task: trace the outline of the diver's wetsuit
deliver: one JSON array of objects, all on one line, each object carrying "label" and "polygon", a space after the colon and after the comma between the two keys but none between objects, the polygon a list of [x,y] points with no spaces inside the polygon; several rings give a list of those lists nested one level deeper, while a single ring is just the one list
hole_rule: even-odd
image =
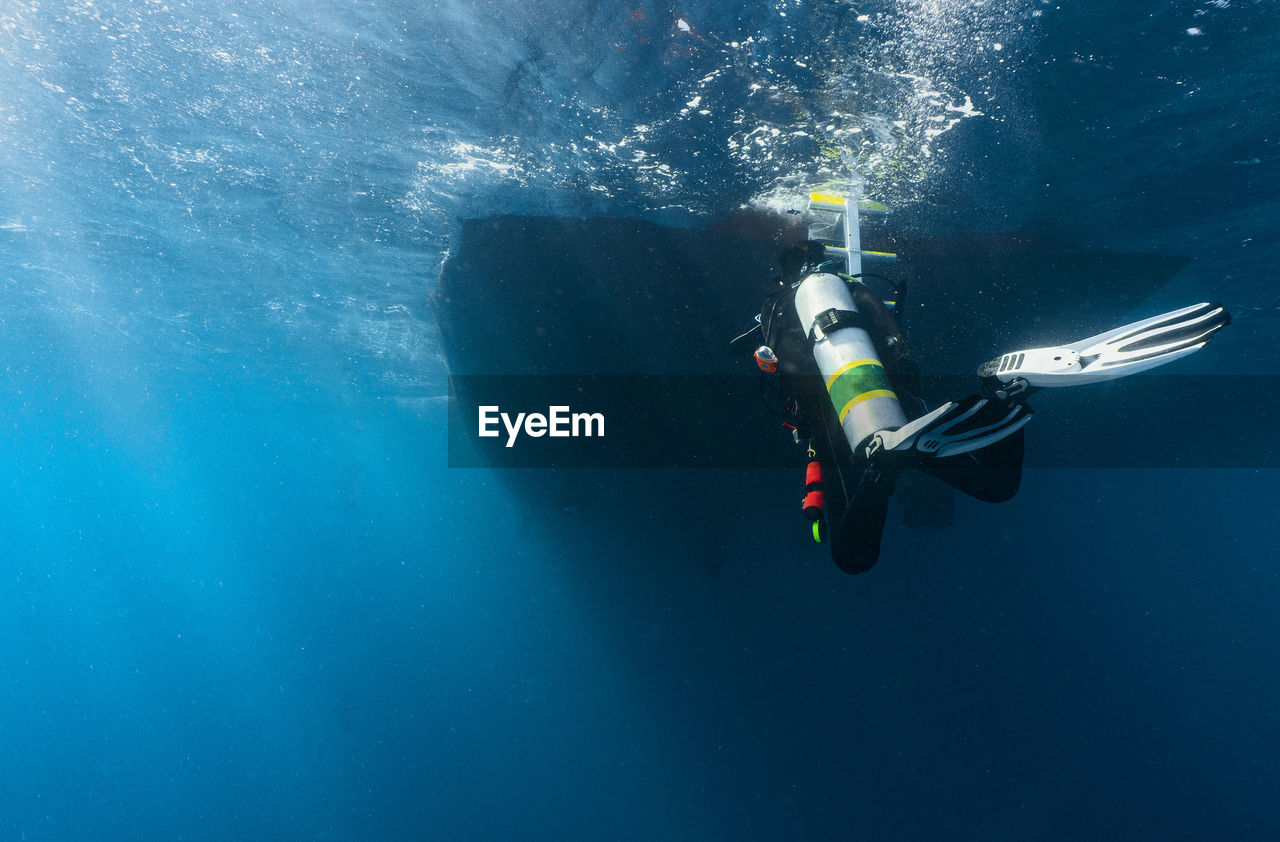
[{"label": "diver's wetsuit", "polygon": [[810,241],[790,247],[778,258],[783,271],[782,288],[764,302],[758,326],[734,339],[732,346],[742,351],[761,331],[765,345],[756,352],[762,368],[777,371],[786,414],[825,471],[811,471],[821,479],[806,482],[807,494],[826,493],[825,521],[821,502],[806,502],[806,512],[817,517],[815,535],[821,540],[823,523],[827,524],[833,559],[847,573],[864,572],[877,562],[889,498],[902,468],[916,468],[977,499],[997,503],[1011,498],[1019,488],[1024,448],[1023,428],[1035,415],[1025,399],[1036,389],[1079,385],[1118,379],[1180,359],[1204,347],[1232,319],[1221,303],[1203,302],[1139,320],[1078,341],[1005,353],[978,368],[982,391],[929,409],[920,398],[921,380],[898,324],[883,301],[857,278],[830,270],[842,262],[840,247]]},{"label": "diver's wetsuit", "polygon": [[[811,338],[804,333],[796,316],[795,299],[798,282],[822,247],[817,242],[793,245],[778,258],[783,271],[783,288],[764,302],[760,316],[764,342],[776,352],[781,393],[791,399],[789,407],[800,436],[809,440],[817,458],[829,468],[825,485],[832,558],[845,572],[856,573],[869,569],[877,561],[888,504],[903,464],[889,457],[873,461],[849,445],[832,405],[826,384],[814,361]],[[1005,501],[1016,493],[1020,480],[1024,437],[1020,430],[996,445],[972,452],[915,465],[962,492],[989,502]],[[909,420],[923,416],[929,409],[919,395],[922,381],[918,367],[908,356],[908,344],[894,316],[875,292],[856,280],[848,284],[862,326],[870,336],[891,385]]]}]

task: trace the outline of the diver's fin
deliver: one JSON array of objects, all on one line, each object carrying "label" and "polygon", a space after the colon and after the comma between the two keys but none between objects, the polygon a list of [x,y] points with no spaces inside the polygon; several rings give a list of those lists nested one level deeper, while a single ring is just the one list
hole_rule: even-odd
[{"label": "diver's fin", "polygon": [[1020,381],[1030,387],[1058,387],[1105,381],[1144,371],[1191,354],[1209,342],[1217,331],[1231,322],[1231,316],[1220,303],[1202,303],[1146,319],[1067,345],[1031,349],[1004,354],[980,367],[977,374],[985,380],[1008,384]]},{"label": "diver's fin", "polygon": [[959,401],[949,402],[895,430],[882,430],[872,435],[866,447],[867,458],[875,458],[880,452],[929,458],[946,458],[982,449],[1016,432],[1032,419],[1034,413],[1028,404],[1018,402],[1006,403],[976,396],[970,396]]}]

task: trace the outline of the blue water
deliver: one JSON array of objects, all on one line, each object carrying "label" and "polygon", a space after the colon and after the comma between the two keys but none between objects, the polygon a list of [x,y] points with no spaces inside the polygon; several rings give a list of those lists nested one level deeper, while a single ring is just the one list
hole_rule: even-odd
[{"label": "blue water", "polygon": [[[1277,837],[1280,672],[1275,471],[1039,470],[1000,508],[959,501],[956,526],[928,535],[889,527],[882,564],[868,577],[845,578],[787,520],[768,530],[743,501],[742,531],[690,546],[635,526],[611,539],[532,515],[496,474],[445,467],[444,359],[426,301],[463,218],[498,213],[637,216],[672,225],[701,225],[742,206],[779,207],[812,183],[857,184],[913,221],[951,232],[1027,230],[1079,246],[1195,257],[1146,309],[1221,299],[1238,319],[1183,372],[1275,374],[1280,36],[1270,4],[1246,1],[1059,4],[1037,0],[747,3],[729,11],[646,2],[162,2],[9,0],[0,11],[0,343],[3,352],[0,511],[0,836],[7,839],[1268,839]],[[692,553],[724,556],[719,579],[677,562]]]}]

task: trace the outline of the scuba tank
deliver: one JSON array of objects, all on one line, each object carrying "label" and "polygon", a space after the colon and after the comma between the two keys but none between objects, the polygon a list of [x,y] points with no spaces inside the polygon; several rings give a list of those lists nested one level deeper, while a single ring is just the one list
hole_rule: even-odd
[{"label": "scuba tank", "polygon": [[813,358],[823,378],[832,406],[851,449],[856,453],[860,443],[878,431],[897,428],[906,424],[907,418],[890,383],[874,342],[867,329],[868,321],[859,311],[845,281],[836,275],[828,273],[814,273],[805,278],[795,291],[794,306],[800,328],[811,341]]}]

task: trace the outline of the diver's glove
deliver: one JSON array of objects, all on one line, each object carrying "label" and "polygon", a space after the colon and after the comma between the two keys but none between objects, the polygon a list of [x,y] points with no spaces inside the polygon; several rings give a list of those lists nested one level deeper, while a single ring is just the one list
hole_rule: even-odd
[{"label": "diver's glove", "polygon": [[865,455],[869,460],[883,454],[891,454],[943,458],[975,451],[998,442],[1022,428],[1034,416],[1031,407],[1021,402],[1003,402],[976,396],[970,396],[959,401],[949,402],[895,430],[884,430],[874,433],[866,444]]},{"label": "diver's glove", "polygon": [[[998,397],[1017,393],[1029,387],[1058,387],[1105,381],[1144,371],[1191,354],[1209,342],[1215,332],[1230,323],[1231,317],[1222,305],[1215,303],[1202,303],[1139,321],[1068,345],[1032,349],[1008,353],[981,366],[977,373]],[[1001,388],[1002,383],[1013,388]]]}]

